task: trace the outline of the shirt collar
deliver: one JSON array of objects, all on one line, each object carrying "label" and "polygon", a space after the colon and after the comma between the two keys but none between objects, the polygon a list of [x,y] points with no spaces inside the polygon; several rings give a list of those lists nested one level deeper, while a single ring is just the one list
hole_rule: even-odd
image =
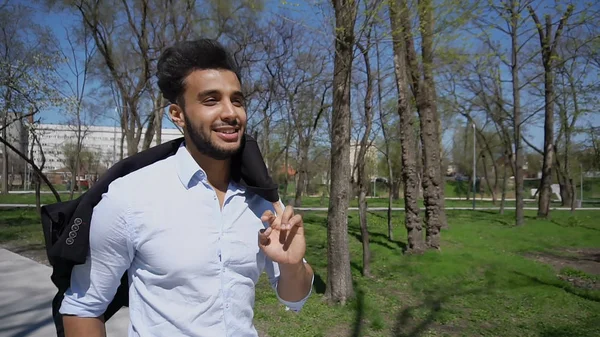
[{"label": "shirt collar", "polygon": [[[191,155],[187,149],[183,141],[175,155],[175,159],[177,172],[180,181],[186,189],[189,189],[201,182],[207,185],[208,183],[206,173],[198,164]],[[237,194],[244,193],[245,189],[239,184],[231,180],[228,189],[228,193]]]},{"label": "shirt collar", "polygon": [[193,158],[187,149],[184,141],[180,146],[175,155],[176,166],[179,179],[186,189],[188,189],[192,187],[198,183],[206,179],[206,174]]}]

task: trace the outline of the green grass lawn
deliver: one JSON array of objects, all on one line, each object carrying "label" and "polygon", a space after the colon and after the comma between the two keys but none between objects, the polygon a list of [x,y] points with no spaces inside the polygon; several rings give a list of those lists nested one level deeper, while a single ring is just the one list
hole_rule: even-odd
[{"label": "green grass lawn", "polygon": [[[308,244],[307,258],[316,272],[313,294],[300,314],[288,312],[279,304],[263,274],[257,287],[255,325],[266,336],[546,336],[600,336],[600,276],[584,266],[600,267],[600,211],[581,211],[572,216],[567,212],[553,212],[551,221],[533,219],[534,212],[527,212],[526,225],[520,228],[512,227],[514,212],[501,216],[493,212],[477,211],[448,211],[450,229],[442,232],[442,251],[431,251],[419,256],[402,255],[407,236],[402,224],[403,212],[394,213],[394,241],[387,241],[385,213],[370,213],[369,222],[372,256],[372,278],[361,277],[362,252],[357,212],[350,212],[349,237],[356,298],[345,306],[329,306],[324,300],[326,273],[326,212],[304,212]],[[25,245],[41,245],[43,241],[39,220],[34,210],[0,210],[0,244]],[[535,256],[554,256],[577,264],[557,267],[543,262]],[[588,248],[594,255],[585,259],[577,255]],[[575,283],[571,280],[580,280],[584,283]]]},{"label": "green grass lawn", "polygon": [[[401,253],[407,238],[402,227],[397,226],[394,234],[398,241],[389,242],[386,237],[386,220],[382,214],[370,214],[369,219],[371,241],[373,278],[363,278],[360,273],[362,252],[357,213],[352,213],[350,220],[350,246],[357,299],[344,307],[330,307],[323,300],[326,275],[326,215],[322,213],[305,213],[308,243],[307,258],[317,273],[315,292],[299,316],[285,311],[277,303],[263,277],[258,287],[256,310],[256,325],[270,336],[600,336],[600,291],[577,288],[570,283],[559,278],[555,269],[525,256],[534,253],[568,254],[561,249],[579,247],[596,247],[600,252],[600,224],[597,220],[600,212],[577,212],[577,218],[571,218],[567,212],[553,214],[554,221],[527,220],[526,226],[519,228],[512,227],[514,213],[503,216],[487,212],[454,211],[449,213],[450,229],[443,232],[443,244],[441,252],[428,252],[421,256],[406,256]],[[395,223],[401,223],[401,214],[396,214]],[[582,273],[595,280],[597,276]]]},{"label": "green grass lawn", "polygon": [[[304,197],[302,200],[302,207],[328,207],[329,200],[326,198],[323,199],[319,197]],[[446,200],[445,203],[446,207],[472,207],[472,200]],[[388,207],[388,198],[369,198],[367,201],[369,207]],[[476,207],[500,207],[500,201],[498,200],[495,205],[490,201],[480,200],[476,199]],[[393,207],[404,207],[404,203],[403,199],[393,201]],[[600,207],[600,203],[585,203],[584,201],[583,207]],[[358,199],[354,198],[350,203],[350,207],[358,207]],[[505,201],[505,207],[515,207],[515,201]],[[537,207],[537,202],[526,202],[524,207]],[[560,202],[553,202],[550,207],[561,207]],[[423,207],[423,201],[419,204]]]},{"label": "green grass lawn", "polygon": [[[25,193],[23,194],[16,194],[0,195],[0,204],[35,204],[35,194],[31,193]],[[54,195],[50,193],[42,193],[40,196],[42,204],[48,204],[57,202]],[[62,201],[66,201],[69,200],[70,193],[65,191],[58,191]],[[75,192],[74,197],[75,199],[79,196],[78,192]]]},{"label": "green grass lawn", "polygon": [[[8,195],[0,195],[0,204],[35,204],[35,194],[10,194]],[[302,207],[328,207],[329,198],[313,197],[303,197]],[[446,207],[471,207],[473,201],[463,200],[446,200]],[[388,198],[368,198],[368,205],[371,207],[388,207]],[[476,207],[500,207],[499,200],[495,205],[490,201],[476,200]],[[41,200],[42,204],[56,203],[56,200],[52,194],[41,194]],[[584,203],[582,207],[600,207],[600,201]],[[393,201],[393,207],[404,207],[403,199]],[[358,199],[356,198],[350,201],[350,207],[358,207]],[[69,193],[61,193],[61,198],[64,202],[69,199]],[[526,202],[525,207],[537,207],[537,202]],[[515,207],[515,201],[506,201],[505,207]],[[553,207],[561,207],[561,203],[554,202],[550,205]],[[75,193],[75,199],[79,194]],[[423,207],[422,200],[420,205]]]},{"label": "green grass lawn", "polygon": [[[22,209],[0,210],[0,245],[7,245],[18,250],[39,250],[44,249],[44,239],[40,219],[35,210],[36,209],[26,209]],[[45,256],[45,251],[42,255]]]}]

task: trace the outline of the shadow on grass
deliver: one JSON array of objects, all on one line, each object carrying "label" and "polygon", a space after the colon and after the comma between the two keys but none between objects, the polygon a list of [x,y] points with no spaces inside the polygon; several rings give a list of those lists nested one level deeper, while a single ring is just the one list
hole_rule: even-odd
[{"label": "shadow on grass", "polygon": [[600,302],[600,296],[594,292],[583,289],[578,289],[566,282],[560,280],[546,281],[534,276],[527,275],[517,271],[514,271],[515,274],[525,278],[534,283],[538,284],[557,288],[565,291],[572,295],[576,296],[585,300],[596,302]]},{"label": "shadow on grass", "polygon": [[356,305],[356,309],[354,321],[353,326],[352,337],[360,337],[363,324],[364,312],[364,293],[360,288],[357,291]]},{"label": "shadow on grass", "polygon": [[0,243],[5,242],[7,242],[19,239],[19,233],[11,232],[4,232],[0,231]]},{"label": "shadow on grass", "polygon": [[[439,294],[435,296],[432,293],[428,294],[423,302],[417,305],[403,308],[398,312],[392,332],[392,337],[414,337],[421,336],[432,324],[435,320],[442,312],[442,306],[449,298],[459,296],[464,296],[484,293],[489,292],[494,288],[493,282],[489,281],[489,286],[485,287],[462,291],[451,292],[444,294]],[[414,319],[414,313],[422,309],[427,309],[428,313],[424,319]],[[450,287],[447,289],[454,289],[459,287],[459,284],[455,287]]]},{"label": "shadow on grass", "polygon": [[30,216],[13,214],[0,213],[0,227],[6,226],[7,227],[13,227],[28,226],[36,223],[39,220]]},{"label": "shadow on grass", "polygon": [[515,274],[527,279],[531,282],[540,285],[544,285],[553,287],[561,289],[568,293],[586,300],[597,302],[600,302],[600,296],[594,292],[583,289],[578,289],[568,283],[564,281],[559,280],[547,281],[534,276],[527,275],[518,271],[514,271]]},{"label": "shadow on grass", "polygon": [[591,230],[596,231],[600,231],[600,228],[596,228],[585,225],[580,224],[576,224],[570,225],[565,223],[561,223],[554,219],[549,220],[552,222],[552,223],[564,228],[582,228]]},{"label": "shadow on grass", "polygon": [[387,214],[385,212],[387,211],[368,211],[367,213],[370,215],[377,217],[381,219],[386,219],[387,221]]},{"label": "shadow on grass", "polygon": [[[465,289],[461,283],[457,283],[434,290],[424,292],[425,298],[421,303],[413,306],[404,307],[397,313],[395,323],[392,330],[392,337],[414,337],[421,336],[434,325],[435,321],[444,311],[444,304],[452,298],[476,295],[486,295],[502,289],[515,289],[529,287],[536,284],[537,280],[533,279],[527,275],[519,274],[522,278],[513,282],[499,284],[498,281],[503,282],[502,275],[496,273],[502,271],[497,271],[493,268],[485,272],[485,276],[486,282],[485,286],[469,289]],[[421,316],[425,308],[426,313],[423,318],[416,318],[417,315]]]},{"label": "shadow on grass", "polygon": [[[373,232],[369,232],[369,243],[374,244],[381,246],[390,250],[394,250],[399,249],[404,253],[407,249],[407,244],[401,241],[394,240],[390,241],[386,235],[379,233]],[[349,229],[348,234],[352,236],[362,244],[362,235],[359,230]]]},{"label": "shadow on grass", "polygon": [[320,275],[316,273],[314,273],[314,280],[313,285],[315,290],[317,294],[324,294],[326,290],[326,284]]},{"label": "shadow on grass", "polygon": [[598,336],[598,322],[596,318],[591,318],[586,321],[563,325],[556,327],[551,327],[543,326],[540,328],[539,337],[562,337],[566,336],[573,337],[586,337],[595,335]]}]

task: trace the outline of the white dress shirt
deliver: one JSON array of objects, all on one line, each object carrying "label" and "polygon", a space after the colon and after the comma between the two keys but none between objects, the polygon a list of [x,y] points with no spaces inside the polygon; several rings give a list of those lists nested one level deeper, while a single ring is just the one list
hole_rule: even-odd
[{"label": "white dress shirt", "polygon": [[70,287],[65,294],[60,313],[83,317],[97,317],[102,315],[115,294],[124,271],[129,271],[130,337],[170,336],[235,337],[258,336],[253,324],[253,310],[255,299],[255,286],[261,273],[265,270],[280,302],[298,312],[310,294],[299,302],[285,302],[276,292],[279,273],[278,265],[267,258],[258,246],[258,231],[266,226],[260,219],[265,210],[274,210],[271,203],[232,182],[229,186],[222,210],[214,190],[208,184],[205,174],[183,145],[176,154],[112,182],[98,205],[94,208],[90,231],[90,252],[85,264],[73,267]]}]

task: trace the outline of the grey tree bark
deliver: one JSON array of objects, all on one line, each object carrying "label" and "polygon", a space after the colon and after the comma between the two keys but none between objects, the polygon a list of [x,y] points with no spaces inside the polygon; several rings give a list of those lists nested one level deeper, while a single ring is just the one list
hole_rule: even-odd
[{"label": "grey tree bark", "polygon": [[418,203],[419,185],[416,150],[417,146],[415,118],[410,106],[408,85],[405,42],[402,22],[403,0],[391,0],[389,4],[394,56],[394,65],[398,98],[398,112],[400,119],[400,137],[402,148],[402,175],[405,203],[405,224],[407,231],[407,253],[422,253],[425,249],[421,220],[419,215],[420,211]]},{"label": "grey tree bark", "polygon": [[328,247],[327,252],[328,262],[327,266],[328,273],[325,297],[332,303],[339,303],[344,304],[354,296],[351,271],[348,237],[348,219],[350,172],[350,133],[351,129],[350,92],[353,55],[353,49],[355,41],[354,28],[356,20],[358,1],[352,0],[332,0],[335,13],[335,50],[333,88],[332,133],[331,150],[331,180],[327,235]]}]

